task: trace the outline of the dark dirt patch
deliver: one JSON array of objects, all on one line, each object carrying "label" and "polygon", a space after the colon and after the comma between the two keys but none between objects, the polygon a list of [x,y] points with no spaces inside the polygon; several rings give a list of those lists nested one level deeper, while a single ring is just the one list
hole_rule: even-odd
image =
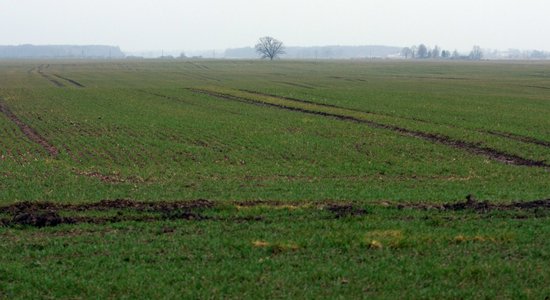
[{"label": "dark dirt patch", "polygon": [[367,211],[364,209],[358,208],[350,204],[328,204],[324,209],[334,214],[335,218],[339,218],[355,216],[361,216],[367,214]]},{"label": "dark dirt patch", "polygon": [[9,119],[18,126],[27,138],[36,143],[41,145],[51,156],[56,157],[59,155],[59,150],[54,146],[50,143],[35,130],[31,127],[18,118],[0,98],[0,113],[2,113]]},{"label": "dark dirt patch", "polygon": [[[492,203],[488,201],[477,201],[472,195],[468,195],[465,201],[461,202],[441,204],[431,203],[407,204],[401,204],[389,205],[390,207],[394,207],[400,209],[412,209],[429,210],[452,211],[463,211],[468,210],[478,212],[488,212],[494,210],[522,210],[545,209],[550,209],[550,199],[530,201],[522,201],[505,204]],[[389,206],[386,202],[384,206]]]},{"label": "dark dirt patch", "polygon": [[34,227],[39,227],[56,226],[62,224],[73,224],[74,220],[67,218],[62,217],[55,211],[32,211],[21,212],[13,216],[10,222],[12,224],[33,226]]},{"label": "dark dirt patch", "polygon": [[118,210],[125,209],[142,212],[169,212],[177,210],[204,209],[215,207],[213,201],[201,199],[189,201],[155,202],[145,202],[126,199],[117,199],[115,200],[104,200],[92,203],[76,204],[65,204],[49,202],[33,202],[25,201],[6,206],[0,207],[0,213],[16,214],[20,212],[49,210],[52,211],[99,211]]},{"label": "dark dirt patch", "polygon": [[[252,99],[244,98],[226,94],[197,89],[190,89],[191,91],[208,95],[222,99],[257,105],[274,107],[282,109],[333,118],[341,120],[350,121],[367,125],[373,128],[389,130],[404,135],[423,139],[431,142],[445,145],[457,149],[461,149],[473,154],[480,155],[499,162],[512,165],[534,167],[539,167],[550,168],[550,166],[542,161],[536,161],[513,154],[506,153],[502,151],[487,147],[471,142],[453,139],[447,136],[407,129],[393,125],[384,124],[372,121],[365,120],[349,116],[312,110],[256,101]],[[294,99],[280,97],[283,99],[297,101]],[[316,104],[316,103],[299,100],[301,102]],[[322,106],[331,106],[329,105],[319,105]]]},{"label": "dark dirt patch", "polygon": [[82,88],[86,87],[84,85],[72,79],[56,74],[53,75],[58,78],[66,81],[76,86],[77,87]]},{"label": "dark dirt patch", "polygon": [[[165,220],[195,220],[197,221],[210,219],[200,213],[201,210],[214,207],[214,203],[208,200],[183,201],[165,202],[144,202],[122,199],[115,200],[104,200],[96,203],[76,204],[61,204],[50,202],[21,202],[8,206],[0,207],[0,213],[10,215],[12,218],[5,218],[0,220],[0,226],[6,226],[25,225],[35,227],[39,227],[56,226],[62,224],[92,223],[96,224],[113,223],[125,221],[136,221],[141,222]],[[105,217],[78,216],[72,217],[66,217],[59,215],[64,212],[111,211],[118,210],[117,215]],[[132,215],[123,213],[123,210],[128,213],[151,213],[154,215]]]}]

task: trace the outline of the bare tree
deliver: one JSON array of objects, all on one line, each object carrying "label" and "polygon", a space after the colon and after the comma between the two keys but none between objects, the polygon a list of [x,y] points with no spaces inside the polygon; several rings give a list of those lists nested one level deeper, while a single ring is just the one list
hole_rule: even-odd
[{"label": "bare tree", "polygon": [[470,59],[475,60],[481,60],[483,57],[483,52],[481,49],[481,47],[476,45],[476,47],[475,45],[469,55]]},{"label": "bare tree", "polygon": [[272,37],[267,36],[259,39],[258,43],[255,47],[256,51],[261,57],[263,59],[269,58],[271,60],[275,59],[280,55],[285,53],[284,46],[282,42]]}]

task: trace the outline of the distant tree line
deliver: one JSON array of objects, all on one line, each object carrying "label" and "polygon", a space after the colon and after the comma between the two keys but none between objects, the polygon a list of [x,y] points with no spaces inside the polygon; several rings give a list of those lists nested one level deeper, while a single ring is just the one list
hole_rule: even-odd
[{"label": "distant tree line", "polygon": [[414,45],[410,47],[404,47],[401,51],[401,56],[407,59],[459,59],[480,60],[484,57],[484,53],[480,46],[474,46],[469,54],[470,55],[461,55],[457,50],[451,51],[442,49],[438,46],[431,48],[427,47],[424,43],[419,45]]},{"label": "distant tree line", "polygon": [[97,58],[101,59],[112,58],[122,58],[126,57],[119,47],[99,45],[20,45],[16,46],[0,46],[0,58],[14,59],[39,58]]}]

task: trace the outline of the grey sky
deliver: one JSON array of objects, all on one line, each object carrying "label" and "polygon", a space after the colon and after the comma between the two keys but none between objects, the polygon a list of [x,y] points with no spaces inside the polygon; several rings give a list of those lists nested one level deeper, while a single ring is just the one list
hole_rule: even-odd
[{"label": "grey sky", "polygon": [[337,0],[316,1],[312,0],[179,0],[0,0],[0,44],[103,44],[118,45],[124,50],[132,51],[152,49],[220,49],[232,47],[252,46],[259,36],[271,35],[293,46],[330,45],[355,45],[378,44],[400,46],[422,43],[432,46],[436,44],[451,49],[468,50],[474,43],[486,48],[550,49],[550,39],[547,32],[550,26],[550,0],[540,0]]}]

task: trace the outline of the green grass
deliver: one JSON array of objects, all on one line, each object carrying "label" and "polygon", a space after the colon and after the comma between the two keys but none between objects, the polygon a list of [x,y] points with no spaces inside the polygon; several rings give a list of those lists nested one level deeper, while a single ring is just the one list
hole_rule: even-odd
[{"label": "green grass", "polygon": [[[498,203],[550,198],[550,173],[547,167],[509,165],[488,156],[388,129],[395,128],[438,136],[550,165],[550,101],[548,62],[504,62],[280,61],[272,63],[256,61],[1,61],[0,66],[0,102],[61,152],[56,158],[23,134],[16,124],[0,113],[0,206],[27,200],[78,203],[120,198],[153,201],[207,198],[220,204],[204,214],[228,220],[129,222],[98,225],[82,224],[44,228],[0,226],[0,298],[160,298],[220,298],[363,298],[548,298],[549,220],[546,210],[477,213],[404,210],[380,207],[380,202],[411,203],[426,202],[441,203],[459,201],[469,194]],[[353,203],[368,210],[368,215],[338,219],[316,205],[326,201]],[[311,205],[294,209],[267,207],[236,209],[232,201],[263,200]],[[262,220],[232,220],[236,216],[262,216]],[[324,116],[319,113],[350,117],[365,123]],[[83,88],[54,75],[80,82]],[[285,106],[293,111],[264,104]],[[51,78],[65,86],[57,87]]]},{"label": "green grass", "polygon": [[200,221],[163,221],[151,223],[124,222],[111,225],[67,225],[44,229],[21,228],[3,229],[0,257],[0,290],[6,298],[30,298],[38,296],[46,298],[220,298],[356,298],[361,297],[400,298],[544,298],[550,294],[548,264],[550,258],[548,214],[538,215],[515,212],[476,213],[399,210],[367,206],[368,215],[336,219],[328,212],[312,207],[290,209],[284,208],[261,207],[242,209],[228,206],[204,213],[210,217],[261,216],[261,221],[210,220]]}]

